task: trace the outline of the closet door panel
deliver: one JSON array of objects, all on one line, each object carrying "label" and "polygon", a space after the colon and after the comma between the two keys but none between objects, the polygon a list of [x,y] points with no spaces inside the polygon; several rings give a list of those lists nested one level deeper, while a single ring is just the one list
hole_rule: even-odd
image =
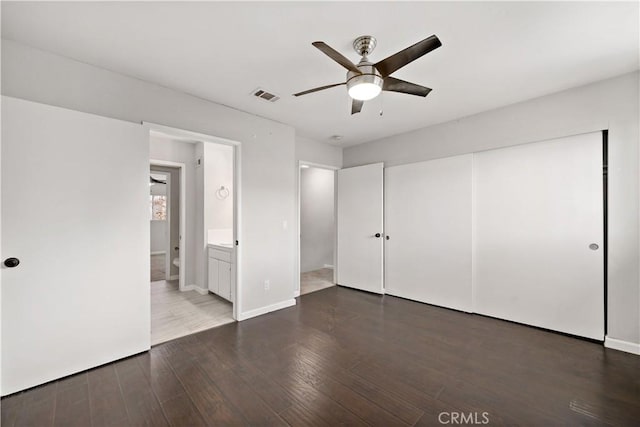
[{"label": "closet door panel", "polygon": [[149,230],[149,169],[148,134],[141,125],[8,97],[2,97],[2,175],[1,184],[2,256],[20,258],[20,264],[13,268],[2,268],[2,395],[9,394],[147,350],[150,346]]},{"label": "closet door panel", "polygon": [[602,134],[598,132],[474,154],[475,196],[475,257],[474,306],[476,312],[500,318],[599,340],[604,339],[604,322]]},{"label": "closet door panel", "polygon": [[385,229],[389,238],[386,242],[386,293],[414,300],[465,311],[471,311],[471,269],[472,155],[470,154],[393,167],[385,168]]}]

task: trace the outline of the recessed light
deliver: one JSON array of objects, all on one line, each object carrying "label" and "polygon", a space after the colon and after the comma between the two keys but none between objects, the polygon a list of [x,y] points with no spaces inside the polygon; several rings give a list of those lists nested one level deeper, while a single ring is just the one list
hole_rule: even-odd
[{"label": "recessed light", "polygon": [[303,164],[299,166],[301,167],[299,168],[309,168],[309,165]]},{"label": "recessed light", "polygon": [[343,138],[343,136],[341,135],[334,135],[328,138],[334,142],[338,142],[342,140]]}]

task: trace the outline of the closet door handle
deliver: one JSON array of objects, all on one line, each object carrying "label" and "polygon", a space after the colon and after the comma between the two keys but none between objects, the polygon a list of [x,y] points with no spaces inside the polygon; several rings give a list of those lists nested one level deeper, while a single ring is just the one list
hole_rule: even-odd
[{"label": "closet door handle", "polygon": [[4,260],[4,265],[9,268],[13,268],[18,266],[20,262],[21,261],[17,258],[11,257]]},{"label": "closet door handle", "polygon": [[376,233],[375,236],[376,238],[380,238],[381,236],[381,234],[380,233]]}]

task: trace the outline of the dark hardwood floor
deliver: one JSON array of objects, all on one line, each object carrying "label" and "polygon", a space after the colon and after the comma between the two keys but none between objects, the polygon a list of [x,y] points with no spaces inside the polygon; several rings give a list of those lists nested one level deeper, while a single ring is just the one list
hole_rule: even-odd
[{"label": "dark hardwood floor", "polygon": [[239,323],[230,324],[157,346],[150,351],[2,399],[2,426],[100,426],[155,425],[159,426],[290,425],[332,426],[337,425],[439,425],[461,419],[494,425],[640,425],[640,358],[593,343],[498,320],[466,314],[388,296],[382,297],[338,287],[334,287],[303,296],[295,307]]}]

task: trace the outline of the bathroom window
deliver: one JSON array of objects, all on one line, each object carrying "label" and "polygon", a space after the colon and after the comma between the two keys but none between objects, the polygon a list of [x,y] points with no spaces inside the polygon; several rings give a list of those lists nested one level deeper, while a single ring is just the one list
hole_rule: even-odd
[{"label": "bathroom window", "polygon": [[166,195],[150,195],[150,208],[151,220],[167,220],[167,199]]}]

